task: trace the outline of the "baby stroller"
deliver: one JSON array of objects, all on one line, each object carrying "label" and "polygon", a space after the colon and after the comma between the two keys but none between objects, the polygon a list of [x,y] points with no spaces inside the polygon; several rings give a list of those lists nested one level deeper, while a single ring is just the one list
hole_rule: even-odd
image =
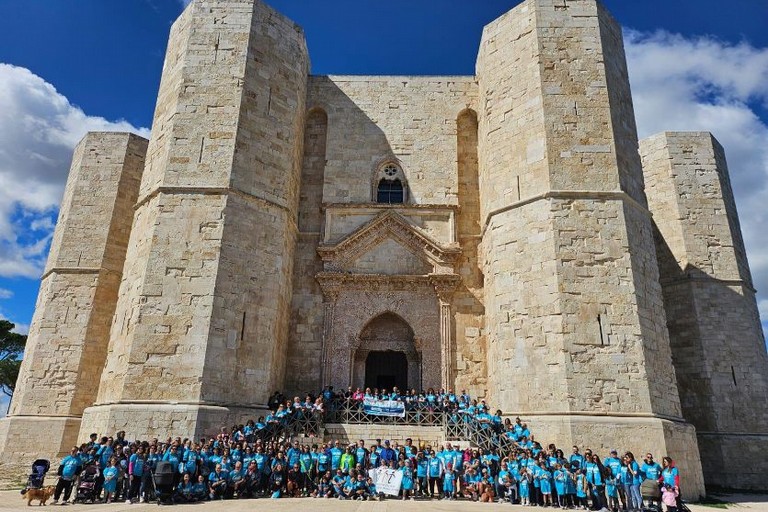
[{"label": "baby stroller", "polygon": [[93,503],[98,499],[97,492],[97,481],[99,474],[98,467],[94,464],[90,464],[81,472],[75,495],[75,503],[83,503],[87,501]]},{"label": "baby stroller", "polygon": [[644,510],[652,512],[662,512],[661,503],[661,487],[659,481],[647,479],[643,481],[641,485],[641,495],[643,500],[647,505]]},{"label": "baby stroller", "polygon": [[50,461],[43,459],[37,459],[32,464],[32,472],[28,476],[28,481],[26,487],[21,492],[22,496],[29,489],[39,489],[43,487],[45,475],[50,470]]},{"label": "baby stroller", "polygon": [[158,505],[165,504],[174,504],[174,495],[175,491],[174,484],[174,480],[177,468],[171,463],[167,461],[159,461],[153,474],[153,481]]}]

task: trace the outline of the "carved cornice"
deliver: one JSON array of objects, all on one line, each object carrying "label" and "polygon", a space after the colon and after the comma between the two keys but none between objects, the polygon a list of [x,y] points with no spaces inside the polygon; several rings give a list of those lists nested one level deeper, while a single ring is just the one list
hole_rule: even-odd
[{"label": "carved cornice", "polygon": [[454,274],[403,275],[358,274],[334,272],[320,272],[315,276],[327,300],[335,301],[342,290],[386,291],[401,291],[434,290],[440,299],[450,296],[461,281],[461,276]]},{"label": "carved cornice", "polygon": [[418,231],[402,216],[391,209],[382,213],[335,245],[318,247],[317,251],[321,258],[326,264],[326,268],[335,271],[343,271],[355,259],[377,245],[387,239],[394,239],[419,256],[432,266],[435,273],[453,274],[453,266],[461,251],[458,246],[444,247],[429,237]]}]

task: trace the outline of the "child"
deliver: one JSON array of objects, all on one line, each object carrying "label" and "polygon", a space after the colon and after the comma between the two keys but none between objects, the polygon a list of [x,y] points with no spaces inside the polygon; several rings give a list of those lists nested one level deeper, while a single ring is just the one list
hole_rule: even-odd
[{"label": "child", "polygon": [[527,471],[528,470],[524,468],[520,470],[519,494],[521,503],[521,505],[528,506],[530,505],[530,476]]},{"label": "child", "polygon": [[618,512],[620,508],[618,489],[617,484],[617,480],[612,475],[606,479],[606,493],[608,501],[608,508],[614,512]]},{"label": "child", "polygon": [[576,477],[576,505],[577,509],[580,506],[583,510],[587,510],[588,506],[588,502],[587,498],[588,494],[586,475],[586,470],[578,470]]},{"label": "child", "polygon": [[403,494],[402,499],[405,500],[409,498],[413,499],[412,493],[414,486],[414,478],[412,465],[412,461],[409,459],[407,459],[404,466],[399,470],[403,473],[402,482],[402,492]]},{"label": "child", "polygon": [[662,490],[662,501],[666,506],[667,512],[677,512],[677,499],[679,492],[677,488],[666,484]]},{"label": "child", "polygon": [[333,494],[333,488],[331,484],[331,476],[329,471],[323,475],[318,484],[315,493],[312,495],[316,497],[330,498]]},{"label": "child", "polygon": [[455,499],[455,484],[456,474],[453,468],[453,464],[449,462],[445,467],[443,478],[443,489],[445,498],[451,500]]},{"label": "child", "polygon": [[193,496],[195,501],[203,501],[207,498],[208,492],[207,486],[205,480],[205,478],[202,474],[198,476],[197,481],[194,485],[192,490]]},{"label": "child", "polygon": [[113,457],[109,459],[108,467],[104,469],[103,474],[104,481],[103,486],[105,494],[105,499],[106,503],[111,503],[117,488],[117,478],[120,470],[116,466],[116,459]]},{"label": "child", "polygon": [[543,499],[544,506],[552,506],[552,475],[546,467],[544,461],[540,461],[540,471],[538,476],[539,480],[539,485],[540,489]]},{"label": "child", "polygon": [[554,478],[555,490],[557,495],[558,501],[558,506],[562,508],[566,508],[566,480],[569,476],[566,470],[562,468],[560,464],[555,464]]}]

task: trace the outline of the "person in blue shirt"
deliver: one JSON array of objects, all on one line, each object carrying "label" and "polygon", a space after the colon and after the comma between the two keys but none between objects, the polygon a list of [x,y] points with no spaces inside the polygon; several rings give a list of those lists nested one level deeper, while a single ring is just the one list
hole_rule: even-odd
[{"label": "person in blue shirt", "polygon": [[344,475],[341,469],[337,469],[335,474],[332,480],[332,484],[334,491],[335,495],[340,499],[348,499],[347,493],[344,490],[346,486],[348,477]]},{"label": "person in blue shirt", "polygon": [[380,451],[379,455],[381,460],[387,464],[397,461],[397,454],[394,449],[390,448],[390,441],[385,439],[384,444],[384,448]]},{"label": "person in blue shirt", "polygon": [[414,487],[414,474],[413,465],[411,459],[407,459],[404,463],[400,469],[402,476],[402,481],[401,485],[403,493],[402,499],[405,500],[409,498],[414,499],[412,495]]},{"label": "person in blue shirt", "polygon": [[588,485],[586,477],[586,470],[577,468],[575,468],[576,500],[576,506],[586,510],[588,507],[588,502],[587,498],[588,494]]},{"label": "person in blue shirt", "polygon": [[552,475],[547,468],[545,463],[543,460],[539,462],[539,471],[537,476],[539,480],[539,486],[544,506],[552,506]]},{"label": "person in blue shirt", "polygon": [[514,477],[510,471],[507,459],[506,458],[501,461],[500,469],[496,478],[496,495],[500,503],[507,499],[512,503],[514,502],[514,496],[517,493],[511,491],[515,486],[514,481]]},{"label": "person in blue shirt", "polygon": [[569,477],[568,473],[558,462],[554,466],[554,470],[553,475],[555,491],[557,496],[557,505],[561,508],[566,508],[566,482]]},{"label": "person in blue shirt", "polygon": [[221,464],[217,464],[214,470],[209,474],[208,478],[209,498],[212,499],[223,499],[227,489],[227,483],[228,477],[227,473],[223,471]]},{"label": "person in blue shirt", "polygon": [[319,474],[323,474],[330,469],[330,460],[331,458],[328,450],[318,451],[317,458],[317,470]]},{"label": "person in blue shirt", "polygon": [[245,477],[245,472],[240,461],[236,462],[233,470],[229,472],[227,480],[227,496],[233,497],[237,496],[238,498],[242,497],[242,494],[245,489],[246,482]]},{"label": "person in blue shirt", "polygon": [[293,445],[288,449],[286,454],[289,468],[300,462],[299,461],[301,453],[301,449],[300,445],[298,441],[294,441]]},{"label": "person in blue shirt", "polygon": [[616,477],[610,475],[606,480],[606,493],[608,505],[606,506],[612,511],[617,512],[622,509],[619,499],[619,495],[617,481]]},{"label": "person in blue shirt", "polygon": [[130,454],[128,468],[129,490],[126,502],[131,502],[140,498],[144,498],[141,494],[145,463],[144,447],[139,446],[136,452],[131,455]]},{"label": "person in blue shirt", "polygon": [[[644,462],[641,468],[641,471],[645,480],[650,480],[655,482],[658,484],[661,478],[662,468],[657,462],[655,462],[651,453],[647,453],[645,457]],[[661,510],[661,497],[655,500],[650,500],[656,502],[656,506]]]},{"label": "person in blue shirt", "polygon": [[355,449],[355,460],[357,464],[359,464],[364,468],[366,467],[368,459],[368,451],[365,447],[365,443],[364,440],[360,439],[357,444],[357,446]]},{"label": "person in blue shirt", "polygon": [[340,466],[341,458],[344,452],[341,448],[339,440],[336,440],[333,447],[329,451],[331,467],[331,471],[336,471]]},{"label": "person in blue shirt", "polygon": [[571,466],[575,469],[583,469],[585,460],[583,455],[579,453],[579,447],[574,445],[573,448],[573,452],[569,459]]},{"label": "person in blue shirt", "polygon": [[453,467],[452,463],[448,462],[445,466],[443,473],[442,480],[442,490],[443,490],[445,499],[453,500],[455,499],[456,487],[455,483],[456,477],[456,473]]},{"label": "person in blue shirt", "polygon": [[418,483],[418,495],[423,497],[428,495],[428,485],[427,480],[429,461],[422,450],[416,453],[415,467],[416,465],[416,476]]},{"label": "person in blue shirt", "polygon": [[351,495],[357,500],[367,500],[371,496],[370,492],[369,487],[364,474],[361,472],[356,474],[356,477],[351,482]]},{"label": "person in blue shirt", "polygon": [[643,477],[638,464],[632,452],[627,451],[624,457],[624,460],[627,467],[628,477],[625,486],[628,498],[628,508],[631,510],[641,510],[643,507],[643,502],[640,490],[640,486],[643,480]]},{"label": "person in blue shirt", "polygon": [[609,468],[612,476],[615,482],[618,495],[622,510],[627,508],[627,500],[623,485],[621,482],[621,469],[623,465],[623,460],[618,457],[618,452],[615,448],[610,451],[610,456],[604,459],[604,465]]},{"label": "person in blue shirt", "polygon": [[119,470],[116,465],[116,460],[114,457],[109,460],[108,465],[104,470],[103,473],[104,480],[103,489],[105,493],[105,503],[111,503],[117,488],[117,481],[119,473]]},{"label": "person in blue shirt", "polygon": [[519,487],[519,493],[521,505],[528,506],[530,505],[530,490],[531,476],[528,472],[527,468],[523,468],[520,470]]},{"label": "person in blue shirt", "polygon": [[585,457],[585,468],[587,471],[587,481],[591,491],[593,503],[593,508],[597,509],[601,509],[605,507],[606,502],[604,494],[605,492],[605,475],[610,472],[603,465],[598,455],[593,454],[588,461]]},{"label": "person in blue shirt", "polygon": [[179,484],[176,489],[175,500],[182,503],[191,503],[196,501],[194,492],[195,488],[195,484],[193,483],[189,473],[185,473],[182,478],[182,480]]},{"label": "person in blue shirt", "polygon": [[430,496],[437,497],[440,495],[442,488],[442,477],[444,469],[442,459],[435,454],[428,458],[428,474],[429,492]]},{"label": "person in blue shirt", "polygon": [[63,491],[63,501],[66,503],[70,498],[74,481],[81,469],[81,461],[79,457],[79,451],[77,447],[73,447],[68,456],[64,457],[60,463],[60,476],[55,489],[54,494],[53,504],[57,503]]}]

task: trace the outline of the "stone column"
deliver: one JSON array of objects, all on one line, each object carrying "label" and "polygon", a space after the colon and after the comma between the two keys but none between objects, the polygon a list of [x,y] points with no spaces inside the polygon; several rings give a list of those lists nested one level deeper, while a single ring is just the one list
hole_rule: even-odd
[{"label": "stone column", "polygon": [[322,278],[318,280],[322,290],[324,299],[323,304],[324,311],[323,328],[323,334],[321,352],[321,383],[323,388],[331,384],[331,380],[332,370],[330,366],[331,351],[333,344],[334,318],[336,304],[341,288],[341,283],[337,280],[333,278]]},{"label": "stone column", "polygon": [[67,452],[76,442],[83,412],[96,398],[101,371],[104,364],[133,215],[133,207],[137,196],[147,148],[147,140],[129,133],[88,133],[76,147],[46,267],[43,276],[16,389],[7,418],[0,420],[0,459],[4,462],[23,461],[26,471],[30,461],[43,456],[53,458]]},{"label": "stone column", "polygon": [[441,387],[451,390],[454,386],[454,379],[453,370],[455,362],[455,342],[453,334],[453,315],[451,299],[459,281],[453,277],[434,275],[430,278],[437,294],[439,308],[440,336],[441,366]]}]

